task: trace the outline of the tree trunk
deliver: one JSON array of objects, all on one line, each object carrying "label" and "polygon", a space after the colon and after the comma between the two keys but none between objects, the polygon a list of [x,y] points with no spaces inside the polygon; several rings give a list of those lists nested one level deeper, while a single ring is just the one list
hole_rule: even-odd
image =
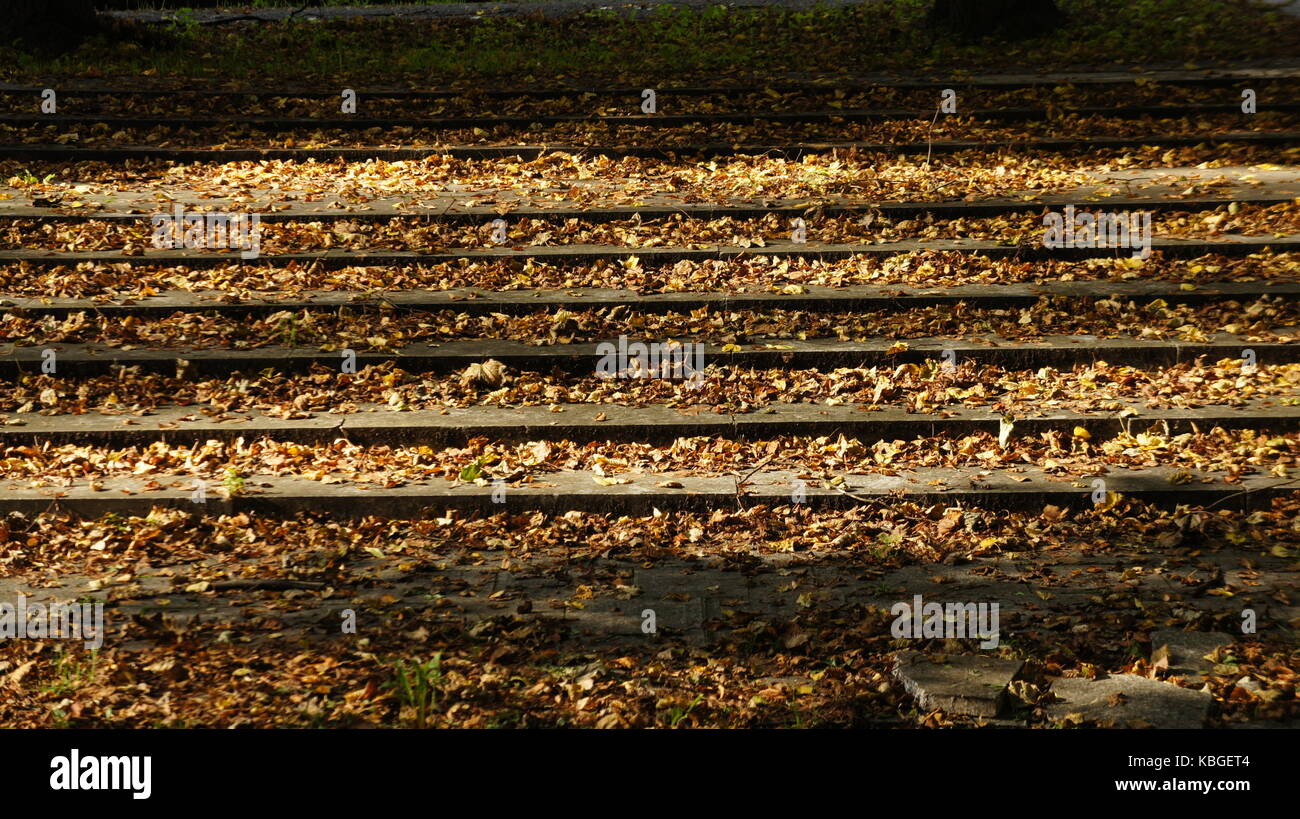
[{"label": "tree trunk", "polygon": [[74,44],[96,28],[95,0],[5,0],[5,8],[0,14],[0,40],[8,42],[20,41],[24,46],[65,48]]},{"label": "tree trunk", "polygon": [[1062,21],[1062,15],[1054,0],[935,0],[928,22],[936,29],[968,40],[993,35],[1010,38],[1028,37],[1045,33],[1059,26]]}]

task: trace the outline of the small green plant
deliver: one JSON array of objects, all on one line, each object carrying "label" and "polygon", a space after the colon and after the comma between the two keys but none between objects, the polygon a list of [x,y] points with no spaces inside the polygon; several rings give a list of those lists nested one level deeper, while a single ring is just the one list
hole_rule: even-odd
[{"label": "small green plant", "polygon": [[703,694],[698,694],[687,707],[683,708],[679,706],[673,707],[669,713],[669,724],[671,728],[677,728],[679,724],[687,718],[695,708],[703,699]]},{"label": "small green plant", "polygon": [[483,473],[483,469],[484,459],[480,458],[469,465],[463,468],[459,475],[461,481],[472,482],[480,478]]},{"label": "small green plant", "polygon": [[128,520],[116,513],[111,512],[101,518],[100,522],[106,527],[110,527],[120,532],[130,531],[132,527]]},{"label": "small green plant", "polygon": [[172,17],[169,21],[169,25],[174,33],[180,33],[187,34],[194,33],[198,28],[199,24],[193,9],[186,7],[175,10]]},{"label": "small green plant", "polygon": [[281,319],[278,325],[278,331],[284,344],[291,347],[297,346],[297,325],[296,318],[291,315]]},{"label": "small green plant", "polygon": [[38,178],[27,168],[22,168],[11,178],[11,182],[15,182],[19,185],[30,185],[47,184],[54,178],[55,174],[51,173],[42,178]]},{"label": "small green plant", "polygon": [[877,537],[877,543],[869,547],[869,552],[873,558],[882,560],[888,558],[893,554],[901,540],[900,536],[890,533],[880,533]]},{"label": "small green plant", "polygon": [[487,727],[490,729],[508,729],[520,727],[522,715],[517,712],[509,711],[494,716],[488,723]]},{"label": "small green plant", "polygon": [[245,479],[239,473],[235,467],[228,467],[222,482],[223,486],[231,496],[239,495],[243,490],[245,485]]},{"label": "small green plant", "polygon": [[430,711],[436,707],[438,690],[442,682],[441,659],[442,655],[440,651],[430,660],[424,663],[414,662],[408,666],[404,660],[398,660],[394,666],[394,682],[392,686],[397,691],[402,705],[412,707],[415,711],[415,727],[421,729],[427,728]]},{"label": "small green plant", "polygon": [[791,727],[795,729],[802,729],[806,727],[806,722],[802,712],[794,702],[788,704],[793,716],[793,721]]},{"label": "small green plant", "polygon": [[45,686],[44,690],[56,696],[65,696],[75,691],[93,679],[97,667],[98,649],[90,651],[89,659],[83,661],[63,650],[57,655],[55,665],[55,680]]}]

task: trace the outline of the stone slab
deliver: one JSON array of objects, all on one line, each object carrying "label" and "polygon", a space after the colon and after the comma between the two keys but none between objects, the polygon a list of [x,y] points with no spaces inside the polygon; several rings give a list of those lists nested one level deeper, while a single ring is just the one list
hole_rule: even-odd
[{"label": "stone slab", "polygon": [[1178,630],[1159,630],[1151,632],[1152,658],[1153,663],[1164,656],[1168,659],[1170,673],[1180,676],[1209,674],[1215,664],[1204,657],[1221,647],[1233,645],[1233,638],[1229,635],[1219,632],[1190,632]]},{"label": "stone slab", "polygon": [[973,716],[996,717],[1003,709],[1007,695],[1007,687],[1021,670],[1024,661],[976,655],[946,655],[941,658],[907,650],[897,656],[893,674],[924,710],[939,709],[949,713]]},{"label": "stone slab", "polygon": [[1133,675],[1118,675],[1091,680],[1082,678],[1059,678],[1053,681],[1051,689],[1058,701],[1046,707],[1048,718],[1053,721],[1063,720],[1072,715],[1080,715],[1083,720],[1120,728],[1150,727],[1157,728],[1188,729],[1201,728],[1213,702],[1212,694]]}]

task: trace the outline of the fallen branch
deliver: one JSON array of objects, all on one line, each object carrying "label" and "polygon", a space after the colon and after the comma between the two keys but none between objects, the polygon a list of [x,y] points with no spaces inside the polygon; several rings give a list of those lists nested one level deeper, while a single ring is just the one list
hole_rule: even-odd
[{"label": "fallen branch", "polygon": [[[1206,511],[1234,498],[1259,491],[1259,487],[1255,489],[1244,489],[1238,492],[1226,496],[1202,508]],[[1266,488],[1272,490],[1294,484],[1300,481],[1300,477],[1280,483],[1272,485]]]}]

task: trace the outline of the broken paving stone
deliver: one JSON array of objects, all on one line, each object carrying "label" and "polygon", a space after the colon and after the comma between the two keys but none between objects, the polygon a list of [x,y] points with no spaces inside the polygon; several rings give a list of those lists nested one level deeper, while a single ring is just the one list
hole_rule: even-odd
[{"label": "broken paving stone", "polygon": [[1213,701],[1210,693],[1191,689],[1134,675],[1117,675],[1092,680],[1084,678],[1058,678],[1052,681],[1051,691],[1059,700],[1046,706],[1048,718],[1054,722],[1068,718],[1080,722],[1091,722],[1123,728],[1201,728]]},{"label": "broken paving stone", "polygon": [[1008,685],[1021,670],[1024,661],[973,655],[944,655],[932,656],[913,651],[905,651],[897,655],[893,674],[924,710],[939,709],[952,714],[991,717],[997,716],[1005,703]]},{"label": "broken paving stone", "polygon": [[1211,654],[1221,647],[1233,644],[1232,636],[1219,632],[1189,632],[1178,630],[1159,630],[1151,632],[1152,662],[1157,664],[1162,659],[1167,659],[1170,673],[1179,676],[1210,674],[1215,663],[1204,657]]}]

